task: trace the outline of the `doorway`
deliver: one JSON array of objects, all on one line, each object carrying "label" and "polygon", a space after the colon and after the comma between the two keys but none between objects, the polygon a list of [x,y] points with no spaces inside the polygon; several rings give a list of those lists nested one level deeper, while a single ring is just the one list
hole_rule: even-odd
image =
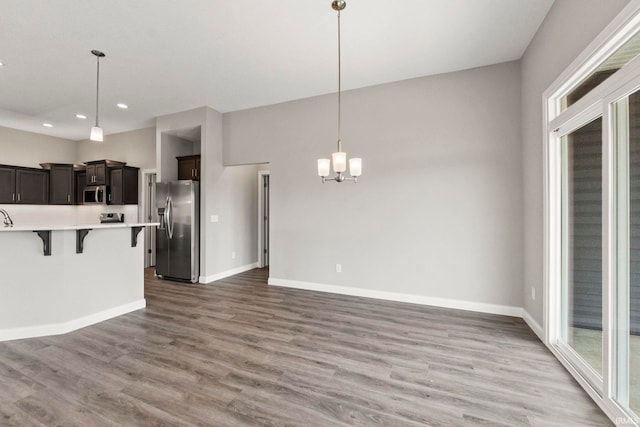
[{"label": "doorway", "polygon": [[270,173],[268,170],[258,171],[258,267],[263,268],[269,266],[270,250],[269,251],[270,233]]},{"label": "doorway", "polygon": [[[142,184],[142,198],[143,202],[141,207],[142,217],[142,222],[157,222],[156,199],[156,179],[157,175],[155,170],[142,171],[143,186]],[[156,264],[156,226],[149,226],[145,228],[145,251],[144,262],[145,268],[155,266]]]}]

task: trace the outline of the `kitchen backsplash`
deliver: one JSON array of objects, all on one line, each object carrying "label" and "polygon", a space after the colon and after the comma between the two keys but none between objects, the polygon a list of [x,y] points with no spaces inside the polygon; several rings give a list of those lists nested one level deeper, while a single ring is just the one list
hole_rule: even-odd
[{"label": "kitchen backsplash", "polygon": [[15,225],[49,224],[56,225],[99,224],[99,214],[105,212],[124,213],[124,220],[128,223],[138,222],[138,205],[102,206],[104,205],[72,206],[32,205],[0,204],[0,208],[4,209],[9,213]]}]

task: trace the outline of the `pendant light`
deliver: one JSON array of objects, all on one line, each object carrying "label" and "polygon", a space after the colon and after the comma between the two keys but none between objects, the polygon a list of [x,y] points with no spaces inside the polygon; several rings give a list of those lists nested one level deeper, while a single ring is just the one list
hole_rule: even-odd
[{"label": "pendant light", "polygon": [[103,131],[101,127],[99,127],[99,61],[101,57],[105,57],[105,54],[103,52],[96,50],[92,50],[91,53],[96,56],[97,60],[97,68],[96,91],[96,111],[95,126],[91,128],[90,140],[96,142],[103,142]]},{"label": "pendant light", "polygon": [[349,169],[351,177],[347,177],[343,174],[346,170],[347,160],[347,153],[342,151],[341,132],[341,34],[340,13],[346,6],[346,0],[334,0],[330,6],[337,11],[338,29],[338,124],[337,128],[338,132],[337,147],[337,152],[332,153],[333,170],[337,174],[332,178],[326,178],[330,175],[331,160],[326,158],[317,160],[318,174],[324,183],[328,181],[342,182],[346,180],[354,181],[355,184],[362,171],[362,158],[353,158],[349,159]]}]

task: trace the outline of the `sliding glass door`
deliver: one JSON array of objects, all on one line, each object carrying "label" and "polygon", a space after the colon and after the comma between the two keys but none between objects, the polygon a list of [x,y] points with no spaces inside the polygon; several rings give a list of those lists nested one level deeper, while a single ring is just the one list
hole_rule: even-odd
[{"label": "sliding glass door", "polygon": [[628,414],[627,422],[640,420],[640,303],[640,77],[602,98],[600,105],[589,109],[557,130],[558,180],[559,203],[557,207],[559,239],[559,273],[555,295],[558,299],[555,330],[550,339],[554,349],[567,361],[585,383],[606,401]]},{"label": "sliding glass door", "polygon": [[561,138],[562,156],[562,271],[561,325],[560,343],[568,355],[584,367],[595,386],[602,383],[603,356],[602,277],[603,220],[602,215],[602,117],[597,117]]},{"label": "sliding glass door", "polygon": [[616,258],[617,278],[615,285],[613,316],[615,367],[614,371],[616,375],[615,394],[616,401],[623,407],[640,415],[640,92],[636,91],[614,103],[617,190],[617,254]]},{"label": "sliding glass door", "polygon": [[544,137],[545,169],[544,264],[545,278],[545,340],[550,349],[588,393],[617,425],[640,425],[640,2],[631,2],[614,22],[569,67],[545,92],[546,131]]}]

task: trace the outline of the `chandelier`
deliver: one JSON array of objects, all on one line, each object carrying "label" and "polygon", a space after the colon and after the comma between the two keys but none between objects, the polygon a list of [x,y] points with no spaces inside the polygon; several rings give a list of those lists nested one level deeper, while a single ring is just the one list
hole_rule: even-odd
[{"label": "chandelier", "polygon": [[[338,109],[337,132],[338,136],[337,141],[337,152],[332,153],[332,159],[323,158],[317,160],[318,174],[321,178],[323,183],[329,181],[342,182],[346,180],[357,182],[358,177],[362,174],[362,158],[352,158],[348,160],[350,177],[345,176],[347,164],[347,153],[342,151],[341,130],[341,36],[340,13],[346,6],[346,0],[334,0],[330,6],[337,11],[338,29]],[[330,173],[331,163],[333,163],[333,169],[336,175],[328,179]]]}]

